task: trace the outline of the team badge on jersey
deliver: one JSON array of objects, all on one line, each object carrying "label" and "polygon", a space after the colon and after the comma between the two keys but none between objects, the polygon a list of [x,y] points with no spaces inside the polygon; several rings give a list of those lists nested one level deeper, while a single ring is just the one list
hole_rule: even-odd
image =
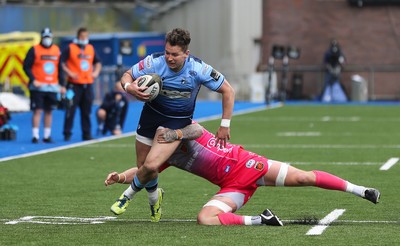
[{"label": "team badge on jersey", "polygon": [[144,60],[141,60],[138,65],[139,67],[139,71],[143,70],[144,68]]},{"label": "team badge on jersey", "polygon": [[256,170],[261,171],[264,169],[264,163],[260,162],[257,162],[254,167]]},{"label": "team badge on jersey", "polygon": [[221,75],[217,70],[213,69],[212,70],[210,76],[216,81],[218,81]]},{"label": "team badge on jersey", "polygon": [[251,159],[246,162],[246,167],[248,168],[252,168],[256,162],[254,161],[256,160]]}]

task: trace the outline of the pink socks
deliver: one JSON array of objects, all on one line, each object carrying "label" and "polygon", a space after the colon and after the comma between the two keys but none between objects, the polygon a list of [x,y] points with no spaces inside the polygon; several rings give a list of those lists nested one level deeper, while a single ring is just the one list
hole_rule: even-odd
[{"label": "pink socks", "polygon": [[322,188],[331,190],[335,190],[346,191],[347,182],[344,180],[334,175],[321,171],[313,170],[315,171],[313,171],[316,176],[316,186]]}]

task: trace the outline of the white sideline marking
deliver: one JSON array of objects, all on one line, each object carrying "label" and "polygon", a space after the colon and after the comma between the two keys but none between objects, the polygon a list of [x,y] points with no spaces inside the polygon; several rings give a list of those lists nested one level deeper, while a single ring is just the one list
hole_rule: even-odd
[{"label": "white sideline marking", "polygon": [[24,223],[45,224],[101,224],[106,222],[104,221],[114,220],[117,218],[115,217],[110,217],[104,216],[106,217],[84,218],[75,217],[53,216],[26,216],[18,219],[5,222],[4,224],[15,225],[13,224]]},{"label": "white sideline marking", "polygon": [[[104,216],[89,218],[74,217],[56,216],[25,216],[18,219],[6,219],[0,218],[0,221],[8,225],[13,225],[21,223],[42,224],[102,224],[108,221],[121,222],[150,222],[149,219],[121,219],[116,217]],[[343,223],[367,223],[390,224],[398,224],[400,221],[369,221],[347,220],[336,220],[336,222]],[[159,222],[196,222],[196,219],[163,219]],[[281,220],[284,222],[291,223],[296,222],[299,220]]]},{"label": "white sideline marking", "polygon": [[400,158],[390,158],[385,164],[380,167],[380,170],[387,170],[389,169],[394,165],[400,160]]},{"label": "white sideline marking", "polygon": [[98,143],[112,140],[127,137],[136,135],[136,130],[135,132],[131,132],[122,134],[117,136],[111,136],[98,139],[95,139],[87,141],[80,142],[72,144],[69,144],[65,146],[61,146],[42,150],[23,154],[1,158],[0,157],[0,162],[3,162],[11,160],[17,159],[34,156],[38,155],[45,154],[57,151],[69,149],[82,146],[89,145],[94,143]]},{"label": "white sideline marking", "polygon": [[[64,146],[61,146],[33,152],[2,158],[0,158],[0,162],[3,162],[11,160],[29,157],[38,155],[45,154],[61,150],[71,149],[72,148],[88,145],[95,143],[103,142],[118,139],[137,135],[136,134],[136,130],[135,132],[129,132],[114,136],[104,137],[103,138],[90,140]],[[238,110],[232,114],[234,115],[239,115],[268,109],[272,109],[281,107],[284,105],[281,103],[274,103],[273,105],[256,107],[255,108]],[[218,115],[196,119],[196,122],[203,122],[218,119],[222,116]]]},{"label": "white sideline marking", "polygon": [[382,163],[378,162],[320,162],[316,161],[306,162],[292,162],[288,161],[285,163],[288,163],[290,165],[312,165],[316,164],[325,165],[339,165],[348,166],[367,165],[367,166],[374,165],[379,165]]},{"label": "white sideline marking", "polygon": [[322,145],[314,144],[243,144],[245,143],[241,144],[248,148],[292,148],[323,149],[350,149],[348,148],[355,149],[374,149],[378,148],[383,149],[400,149],[400,145],[380,145],[372,144],[360,145],[356,144],[352,145],[334,144],[320,144]]},{"label": "white sideline marking", "polygon": [[326,228],[334,221],[339,217],[345,212],[345,209],[336,209],[319,221],[318,225],[315,226],[310,229],[306,234],[307,235],[321,235]]},{"label": "white sideline marking", "polygon": [[288,137],[316,137],[321,136],[321,133],[319,132],[281,132],[276,134],[277,136]]}]

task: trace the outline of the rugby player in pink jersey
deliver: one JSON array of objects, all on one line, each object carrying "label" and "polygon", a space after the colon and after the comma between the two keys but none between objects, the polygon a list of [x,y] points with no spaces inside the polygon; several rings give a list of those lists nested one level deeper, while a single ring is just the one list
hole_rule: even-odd
[{"label": "rugby player in pink jersey", "polygon": [[[216,137],[198,124],[194,123],[179,130],[163,129],[163,133],[156,138],[159,143],[166,143],[174,141],[181,141],[178,148],[161,168],[160,172],[170,166],[174,166],[201,177],[220,187],[220,191],[209,200],[200,211],[197,218],[198,224],[209,225],[265,225],[282,226],[283,224],[277,216],[273,214],[271,210],[267,209],[258,216],[240,216],[233,213],[245,205],[259,186],[314,186],[325,189],[348,192],[377,204],[381,193],[376,189],[353,184],[334,175],[319,170],[304,171],[279,161],[271,160],[244,149],[239,145],[227,143],[225,148],[215,145]],[[116,183],[131,183],[137,170],[136,166],[121,173],[113,172],[108,175],[105,181],[105,185],[110,185]],[[123,208],[124,213],[130,201],[130,199]]]}]

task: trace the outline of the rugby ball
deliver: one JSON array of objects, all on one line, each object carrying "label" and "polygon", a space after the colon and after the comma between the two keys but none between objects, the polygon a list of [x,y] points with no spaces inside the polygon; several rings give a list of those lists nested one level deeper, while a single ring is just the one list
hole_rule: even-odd
[{"label": "rugby ball", "polygon": [[150,97],[148,101],[152,101],[153,100],[157,97],[161,90],[162,86],[162,81],[161,77],[157,74],[148,74],[140,77],[140,79],[138,82],[138,86],[142,88],[146,87],[148,88],[142,92],[149,94],[150,94]]}]

